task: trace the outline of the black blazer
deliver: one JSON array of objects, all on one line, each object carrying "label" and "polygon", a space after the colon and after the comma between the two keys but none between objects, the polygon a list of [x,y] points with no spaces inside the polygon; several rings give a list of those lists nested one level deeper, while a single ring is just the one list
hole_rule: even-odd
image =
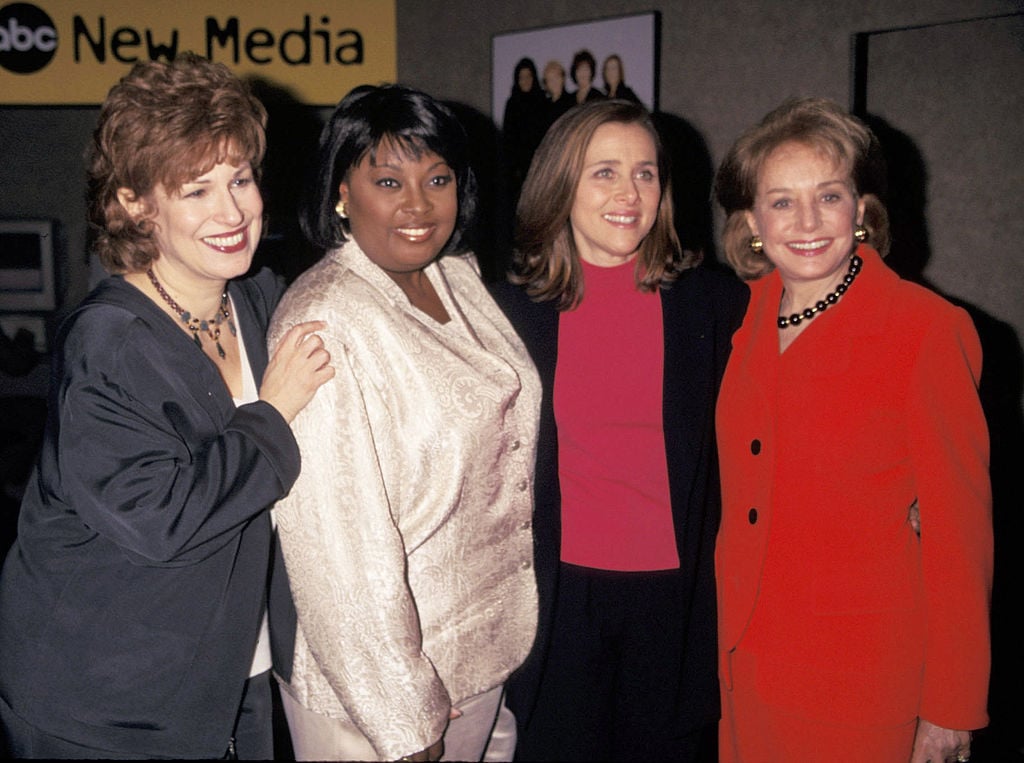
[{"label": "black blazer", "polygon": [[[22,502],[18,536],[0,576],[0,693],[16,714],[43,732],[94,748],[143,757],[220,758],[226,751],[250,668],[266,599],[272,530],[266,509],[290,488],[299,471],[299,451],[286,421],[264,401],[236,408],[215,367],[157,305],[120,278],[106,279],[64,323],[57,339],[46,432],[39,463]],[[229,287],[257,385],[267,365],[265,331],[282,287],[269,271]]]},{"label": "black blazer", "polygon": [[[741,323],[749,296],[748,288],[732,276],[704,266],[685,271],[670,288],[661,290],[664,338],[663,419],[674,527],[681,569],[693,582],[688,607],[687,642],[684,646],[687,684],[679,688],[689,700],[691,730],[714,721],[719,717],[719,695],[716,668],[714,546],[720,515],[720,502],[714,416],[717,393],[731,346],[731,336]],[[557,435],[553,405],[559,314],[552,302],[533,303],[522,289],[506,283],[492,284],[492,292],[527,346],[544,385],[535,480],[535,557],[540,609],[537,639],[529,658],[507,683],[508,703],[522,729],[530,722],[546,658],[559,573],[561,519]]]}]

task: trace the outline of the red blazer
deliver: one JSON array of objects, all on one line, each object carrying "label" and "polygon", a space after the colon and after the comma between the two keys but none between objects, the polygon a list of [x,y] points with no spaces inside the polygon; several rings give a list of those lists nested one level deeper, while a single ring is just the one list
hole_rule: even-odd
[{"label": "red blazer", "polygon": [[[759,690],[772,704],[808,717],[869,725],[895,725],[919,716],[946,728],[969,729],[985,726],[989,657],[988,611],[992,564],[991,506],[986,425],[976,391],[981,363],[981,345],[968,315],[923,288],[900,280],[871,248],[860,247],[864,268],[841,302],[822,314],[780,356],[776,323],[782,287],[777,272],[751,284],[751,302],[742,328],[736,333],[717,408],[717,425],[723,487],[723,516],[716,554],[719,607],[720,676],[724,692],[731,686],[730,654],[740,645],[757,657]],[[920,504],[921,538],[908,523],[908,509],[916,496]]]}]

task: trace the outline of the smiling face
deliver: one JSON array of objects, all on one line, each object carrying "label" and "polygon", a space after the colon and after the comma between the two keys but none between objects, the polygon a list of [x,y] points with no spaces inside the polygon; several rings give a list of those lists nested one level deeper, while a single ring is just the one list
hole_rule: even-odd
[{"label": "smiling face", "polygon": [[803,143],[788,142],[774,149],[768,156],[758,174],[757,191],[752,209],[745,214],[752,234],[760,236],[764,244],[764,253],[778,270],[788,291],[814,295],[831,290],[842,278],[848,264],[847,259],[855,247],[854,228],[864,217],[864,201],[857,196],[849,169],[838,164],[821,150]]},{"label": "smiling face", "polygon": [[606,268],[633,260],[641,243],[657,218],[661,190],[655,142],[650,133],[640,124],[610,122],[597,127],[585,153],[582,172],[577,184],[570,219],[575,245],[580,256],[586,262]]},{"label": "smiling face", "polygon": [[436,258],[453,233],[458,213],[458,204],[455,174],[443,158],[425,149],[417,159],[387,142],[383,142],[377,148],[375,162],[367,155],[349,170],[339,189],[341,199],[346,204],[351,234],[368,258],[393,277],[422,269]]},{"label": "smiling face", "polygon": [[[262,199],[249,164],[233,165],[222,161],[209,171],[187,182],[178,191],[169,191],[159,183],[149,197],[149,205],[156,210],[151,216],[154,240],[160,255],[153,267],[165,280],[181,283],[222,282],[244,274],[249,268],[262,231]],[[141,206],[139,201],[131,201],[124,188],[118,196],[130,213]]]}]

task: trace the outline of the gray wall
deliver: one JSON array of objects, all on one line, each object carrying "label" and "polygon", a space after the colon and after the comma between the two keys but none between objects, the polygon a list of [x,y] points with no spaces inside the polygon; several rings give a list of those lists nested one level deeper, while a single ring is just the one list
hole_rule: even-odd
[{"label": "gray wall", "polygon": [[[789,95],[820,95],[851,104],[851,36],[860,32],[932,25],[1024,11],[1023,0],[726,0],[683,2],[660,0],[397,0],[399,75],[401,81],[465,106],[467,114],[487,128],[491,99],[490,37],[497,33],[654,10],[661,13],[660,108],[684,124],[705,144],[709,167],[717,163],[738,133]],[[887,99],[884,115],[891,128],[908,133],[912,150],[921,150],[924,172],[933,182],[919,192],[933,194],[921,207],[927,219],[942,210],[942,239],[924,242],[933,255],[916,275],[973,306],[986,337],[986,398],[991,421],[1009,423],[993,431],[997,539],[1008,553],[997,550],[997,563],[1015,565],[997,572],[996,609],[1002,601],[1011,613],[1019,612],[1022,532],[1019,508],[1024,502],[1020,489],[1021,339],[1024,335],[1024,271],[1020,236],[1000,245],[988,245],[984,231],[1001,234],[1001,220],[987,217],[975,198],[962,206],[960,178],[984,187],[987,177],[1013,205],[1024,197],[1021,153],[1003,153],[996,169],[975,172],[971,161],[957,163],[953,178],[942,157],[929,157],[912,135],[918,110],[915,100]],[[66,309],[85,295],[89,280],[85,227],[83,152],[96,114],[96,109],[0,109],[0,217],[51,217],[59,222],[57,248],[64,277],[61,284]],[[1018,698],[999,705],[1019,744],[1020,690],[1024,677],[1019,645],[1024,633],[1018,627],[996,631],[996,689]],[[1022,124],[1020,77],[986,82],[987,97],[1009,105],[1008,118]],[[910,85],[934,75],[928,66],[897,63],[895,81],[904,65]],[[282,157],[267,173],[293,177],[298,163]],[[270,124],[289,125],[288,114],[297,111],[283,104]],[[959,102],[962,92],[950,87],[943,92],[949,103]],[[967,122],[964,134],[975,135],[986,126]],[[0,394],[11,390],[12,380],[0,377]],[[1015,39],[1017,55],[1024,56],[1024,40]],[[959,268],[970,257],[970,279]],[[954,121],[940,105],[938,118]]]},{"label": "gray wall", "polygon": [[[694,128],[716,166],[737,134],[787,97],[817,94],[852,106],[853,35],[906,27],[904,37],[871,38],[867,106],[884,118],[897,172],[893,180],[903,218],[898,233],[911,254],[893,255],[903,274],[934,286],[972,311],[986,353],[981,395],[991,427],[996,563],[993,621],[992,729],[978,741],[978,761],[1020,759],[1009,750],[1024,750],[1021,641],[1024,631],[1018,621],[1024,572],[1021,467],[1024,462],[1021,341],[1024,336],[1024,234],[1021,230],[1020,200],[1024,197],[1024,152],[1022,148],[1024,35],[958,25],[934,27],[962,20],[1024,12],[1022,0],[849,0],[696,0],[690,3],[649,0],[520,0],[516,2],[399,0],[398,27],[399,74],[403,81],[488,115],[491,101],[490,37],[498,33],[652,10],[661,12],[660,109]],[[993,102],[1001,127],[993,130],[985,100]],[[885,70],[871,89],[871,66]],[[997,53],[994,67],[982,63],[991,49]],[[822,426],[842,426],[842,411],[835,421]],[[445,36],[436,30],[459,30]]]},{"label": "gray wall", "polygon": [[[1021,86],[1024,49],[1020,18],[972,24],[951,23],[1024,12],[1022,0],[906,0],[896,3],[867,0],[697,0],[691,3],[644,0],[591,0],[587,2],[448,0],[442,3],[399,0],[398,27],[399,74],[402,81],[489,116],[491,107],[490,37],[499,33],[653,10],[661,13],[660,110],[692,126],[716,166],[736,135],[790,95],[820,95],[853,105],[853,35],[902,28],[900,33],[875,35],[870,42],[877,77],[868,76],[868,111],[874,106],[897,141],[895,160],[905,174],[912,158],[919,163],[917,177],[896,177],[893,190],[907,210],[909,198],[918,204],[903,243],[922,251],[892,257],[903,275],[924,282],[978,310],[975,315],[999,325],[1010,340],[994,347],[1001,370],[1015,376],[1010,382],[1020,403],[1020,342],[1024,334],[1024,269],[1020,254],[1024,232],[1018,201],[1024,196],[1024,90]],[[993,115],[979,116],[979,104],[994,103]],[[932,139],[939,128],[952,138],[943,145]],[[436,30],[459,30],[439,37]],[[998,131],[990,120],[1001,119]]]},{"label": "gray wall", "polygon": [[[590,0],[585,3],[562,0],[446,0],[442,2],[398,0],[398,70],[400,79],[444,99],[459,102],[489,119],[491,96],[490,36],[503,32],[653,10],[661,12],[660,104],[662,111],[686,121],[706,144],[711,162],[716,164],[737,134],[788,95],[813,94],[851,103],[851,38],[854,33],[1024,11],[1022,0],[905,0],[899,4],[864,0],[839,3],[832,0],[701,0],[687,3],[644,0]],[[63,269],[64,305],[77,303],[89,285],[89,264],[85,253],[84,168],[82,156],[95,116],[95,109],[0,108],[0,217],[48,217],[59,221],[57,248]],[[999,304],[1008,292],[1005,288],[997,295],[983,298],[985,309],[1011,324],[1024,336],[1024,321],[1019,304]],[[999,273],[1017,272],[1018,248],[990,253],[1011,263]],[[1020,182],[1020,168],[1011,161],[1006,168]],[[899,129],[899,120],[890,114],[886,118]],[[956,241],[943,241],[942,246],[955,247]]]}]

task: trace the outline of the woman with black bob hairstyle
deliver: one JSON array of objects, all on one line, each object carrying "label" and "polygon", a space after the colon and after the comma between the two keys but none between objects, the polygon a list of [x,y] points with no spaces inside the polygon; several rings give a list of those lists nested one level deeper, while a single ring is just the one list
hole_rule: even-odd
[{"label": "woman with black bob hairstyle", "polygon": [[[475,217],[477,185],[475,176],[470,165],[466,135],[462,126],[448,109],[424,93],[394,85],[382,87],[363,85],[355,88],[341,101],[321,135],[318,158],[331,157],[329,162],[317,162],[312,169],[300,215],[300,225],[309,241],[325,251],[345,244],[350,233],[349,220],[337,212],[340,184],[347,172],[366,155],[374,162],[377,150],[385,137],[415,155],[424,149],[444,159],[455,175],[458,209],[456,227],[440,254],[463,251]],[[378,113],[386,102],[391,109],[400,94],[403,107],[387,114]]]},{"label": "woman with black bob hairstyle", "polygon": [[328,250],[322,260],[296,281],[282,302],[269,333],[272,348],[306,315],[335,316],[336,324],[321,336],[338,361],[335,383],[323,387],[293,429],[302,456],[303,472],[288,497],[277,504],[276,519],[297,613],[297,626],[278,625],[279,636],[296,638],[292,665],[277,667],[297,759],[437,760],[510,760],[515,746],[515,720],[502,702],[504,680],[524,659],[534,638],[537,604],[532,562],[532,481],[541,385],[523,344],[482,285],[474,255],[465,251],[465,233],[473,218],[475,180],[468,163],[464,131],[450,110],[424,93],[399,86],[359,87],[342,100],[322,134],[315,180],[303,212],[303,227],[312,242]]},{"label": "woman with black bob hairstyle", "polygon": [[570,68],[570,73],[572,80],[578,88],[574,95],[576,104],[581,104],[589,101],[606,99],[606,95],[596,88],[593,81],[596,71],[596,61],[592,53],[586,49],[581,49],[574,54]]}]

